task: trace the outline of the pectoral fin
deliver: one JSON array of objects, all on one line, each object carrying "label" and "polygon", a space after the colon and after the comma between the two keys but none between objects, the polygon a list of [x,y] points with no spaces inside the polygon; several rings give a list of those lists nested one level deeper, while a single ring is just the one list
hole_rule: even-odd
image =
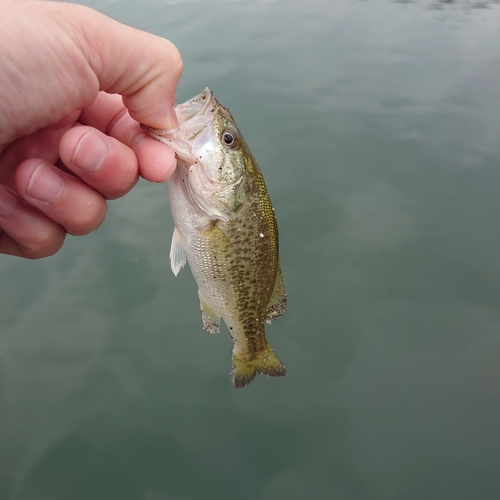
[{"label": "pectoral fin", "polygon": [[198,293],[200,300],[200,306],[202,315],[203,327],[208,333],[212,334],[219,333],[220,329],[220,316],[214,311],[212,307],[208,302],[203,295],[199,289]]},{"label": "pectoral fin", "polygon": [[267,308],[266,317],[265,321],[269,324],[275,319],[283,315],[286,309],[287,303],[287,296],[286,291],[283,280],[281,270],[279,267],[277,275],[273,292]]},{"label": "pectoral fin", "polygon": [[176,277],[186,264],[186,255],[185,251],[180,234],[179,230],[175,226],[172,238],[170,252],[171,270]]}]

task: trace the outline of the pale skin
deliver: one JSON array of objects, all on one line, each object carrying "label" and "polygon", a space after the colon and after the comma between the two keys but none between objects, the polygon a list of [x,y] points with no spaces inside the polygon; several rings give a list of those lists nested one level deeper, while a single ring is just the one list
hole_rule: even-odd
[{"label": "pale skin", "polygon": [[176,87],[182,71],[182,59],[176,47],[166,40],[121,24],[84,6],[29,0],[0,0],[0,164],[0,253],[38,259],[56,253],[63,244],[66,234],[85,235],[103,223],[107,208],[106,200],[124,196],[136,183],[140,175],[150,182],[164,182],[175,169],[175,154],[165,146],[146,136],[138,122],[163,130],[176,125],[173,110]]}]

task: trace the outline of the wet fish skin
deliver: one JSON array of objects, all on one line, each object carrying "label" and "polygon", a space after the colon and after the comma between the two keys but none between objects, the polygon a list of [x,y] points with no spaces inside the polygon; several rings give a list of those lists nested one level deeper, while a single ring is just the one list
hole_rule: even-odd
[{"label": "wet fish skin", "polygon": [[144,127],[151,136],[169,145],[177,153],[178,165],[175,172],[168,182],[169,199],[175,226],[170,255],[172,270],[176,275],[188,261],[198,286],[204,328],[211,333],[219,332],[220,317],[224,319],[234,343],[231,377],[235,387],[242,387],[250,383],[257,373],[272,376],[284,376],[286,369],[266,340],[265,325],[285,313],[287,301],[279,260],[278,230],[275,215],[261,171],[229,111],[218,102],[208,88],[199,95],[176,108],[179,121],[178,129],[160,131]]}]

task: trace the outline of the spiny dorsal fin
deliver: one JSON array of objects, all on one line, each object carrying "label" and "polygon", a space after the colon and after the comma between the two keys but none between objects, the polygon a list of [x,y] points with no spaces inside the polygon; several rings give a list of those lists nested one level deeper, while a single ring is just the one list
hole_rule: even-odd
[{"label": "spiny dorsal fin", "polygon": [[275,319],[283,315],[286,309],[287,303],[287,297],[286,290],[284,284],[281,269],[279,266],[277,275],[273,292],[267,308],[265,323],[271,323]]}]

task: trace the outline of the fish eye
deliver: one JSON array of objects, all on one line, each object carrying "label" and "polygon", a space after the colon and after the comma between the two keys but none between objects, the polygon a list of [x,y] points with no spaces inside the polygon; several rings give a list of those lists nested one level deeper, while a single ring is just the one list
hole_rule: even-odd
[{"label": "fish eye", "polygon": [[236,136],[233,132],[229,130],[225,130],[222,134],[222,138],[225,144],[226,145],[231,148],[235,148],[236,147],[238,142]]}]

